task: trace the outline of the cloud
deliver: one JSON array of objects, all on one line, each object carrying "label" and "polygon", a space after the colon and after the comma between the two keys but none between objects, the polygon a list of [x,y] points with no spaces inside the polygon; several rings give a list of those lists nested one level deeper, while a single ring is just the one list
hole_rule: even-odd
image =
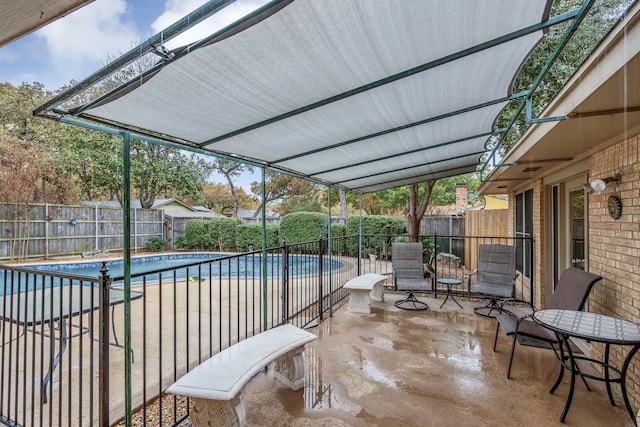
[{"label": "cloud", "polygon": [[97,0],[67,16],[63,19],[56,21],[40,30],[35,34],[45,42],[46,48],[43,52],[52,68],[49,72],[57,73],[60,77],[62,82],[67,82],[72,79],[80,80],[96,70],[110,58],[117,57],[128,50],[140,41],[140,35],[133,22],[127,14],[127,2],[123,0]]},{"label": "cloud", "polygon": [[[165,45],[171,49],[185,45],[201,39],[209,35],[233,22],[265,4],[269,0],[238,0],[220,11],[213,16],[171,40]],[[151,24],[155,34],[162,31],[189,13],[206,3],[206,0],[167,0],[165,8],[165,12],[161,15]]]}]

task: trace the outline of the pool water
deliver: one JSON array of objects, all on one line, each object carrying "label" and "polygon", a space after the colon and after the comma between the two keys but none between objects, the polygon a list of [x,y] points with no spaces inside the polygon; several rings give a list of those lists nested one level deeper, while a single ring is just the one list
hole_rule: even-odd
[{"label": "pool water", "polygon": [[[148,281],[158,281],[162,273],[162,280],[185,280],[196,281],[207,280],[210,276],[214,279],[221,277],[252,277],[261,275],[262,257],[258,255],[244,255],[216,262],[217,259],[228,255],[211,253],[209,254],[180,254],[137,257],[131,259],[131,284],[141,283],[144,277]],[[101,261],[65,263],[29,265],[25,267],[35,271],[25,282],[24,275],[20,280],[20,290],[29,289],[37,289],[42,287],[43,276],[36,273],[54,272],[60,274],[70,274],[92,278],[100,277]],[[310,256],[289,255],[288,272],[290,276],[311,275],[318,273],[318,258]],[[108,274],[114,279],[114,283],[121,283],[124,275],[124,260],[113,260],[107,262]],[[267,263],[267,277],[280,277],[282,273],[281,255],[268,255]],[[0,295],[10,293],[12,276],[8,275],[5,281],[5,271],[0,268]],[[323,260],[323,272],[342,268],[342,263],[335,261]],[[4,292],[5,286],[8,292]]]}]

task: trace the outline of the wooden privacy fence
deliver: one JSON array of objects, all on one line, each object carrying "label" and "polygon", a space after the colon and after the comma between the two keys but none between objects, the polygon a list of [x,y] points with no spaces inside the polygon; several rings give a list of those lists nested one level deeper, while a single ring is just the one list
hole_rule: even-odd
[{"label": "wooden privacy fence", "polygon": [[[508,209],[500,209],[496,210],[470,210],[465,212],[465,235],[469,237],[481,237],[494,238],[490,241],[486,241],[486,243],[501,244],[514,244],[513,240],[509,241],[504,237],[509,236],[509,224]],[[468,268],[473,269],[477,267],[478,251],[478,245],[469,245],[465,247],[465,260]],[[501,238],[495,239],[496,236]]]},{"label": "wooden privacy fence", "polygon": [[[94,251],[123,251],[123,209],[92,206],[74,206],[47,204],[29,204],[28,209],[14,204],[0,203],[0,260],[14,260],[30,258],[47,258],[56,256],[70,256],[90,253]],[[131,209],[131,246],[133,250],[142,249],[150,237],[163,237],[163,211],[140,209]]]}]

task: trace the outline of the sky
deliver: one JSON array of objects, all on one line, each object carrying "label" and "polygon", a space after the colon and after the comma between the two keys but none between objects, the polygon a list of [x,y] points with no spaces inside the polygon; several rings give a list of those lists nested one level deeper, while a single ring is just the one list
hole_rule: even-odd
[{"label": "sky", "polygon": [[[111,59],[115,59],[137,45],[166,28],[207,1],[205,0],[96,0],[84,7],[26,36],[0,48],[0,82],[8,82],[14,85],[36,82],[42,83],[47,90],[54,91],[73,80],[80,81],[95,72]],[[268,0],[237,0],[237,1],[194,28],[167,42],[165,46],[170,49],[198,40],[266,3]],[[259,175],[238,178],[238,184],[248,191],[250,182],[259,179]],[[223,177],[212,177],[213,181],[226,183]]]}]

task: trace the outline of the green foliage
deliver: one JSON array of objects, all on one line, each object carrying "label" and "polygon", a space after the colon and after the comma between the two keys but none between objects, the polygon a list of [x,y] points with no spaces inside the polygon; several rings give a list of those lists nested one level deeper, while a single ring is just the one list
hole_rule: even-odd
[{"label": "green foliage", "polygon": [[334,238],[344,236],[346,235],[346,225],[344,224],[331,224],[331,237]]},{"label": "green foliage", "polygon": [[[284,174],[280,174],[276,172],[267,170],[265,173],[265,184],[266,194],[262,197],[262,187],[261,182],[256,181],[251,183],[250,188],[256,199],[260,200],[267,204],[286,199],[286,203],[282,203],[282,210],[278,212],[282,215],[290,213],[290,205],[294,206],[299,203],[311,202],[317,200],[320,194],[321,190],[319,186],[309,181]],[[295,209],[299,209],[303,206],[301,205]]]},{"label": "green foliage", "polygon": [[215,218],[209,221],[208,233],[209,233],[211,240],[216,244],[209,250],[236,251],[236,228],[242,224],[241,220],[237,218],[231,218],[223,217],[221,218]]},{"label": "green foliage", "polygon": [[203,250],[208,249],[213,246],[213,244],[208,233],[208,220],[195,219],[188,221],[185,227],[185,243],[188,248]]},{"label": "green foliage", "polygon": [[180,235],[175,237],[174,242],[174,248],[177,249],[187,249],[188,247],[187,243],[186,238],[184,235]]},{"label": "green foliage", "polygon": [[327,214],[312,212],[295,212],[283,216],[280,223],[280,241],[284,240],[288,244],[300,243],[318,240],[322,236],[327,236],[328,218]]},{"label": "green foliage", "polygon": [[145,245],[146,250],[150,251],[151,252],[159,252],[164,251],[167,245],[167,241],[165,239],[155,236],[151,236],[147,241]]},{"label": "green foliage", "polygon": [[[258,250],[262,248],[262,224],[241,224],[236,229],[236,249],[240,252],[245,252],[253,250]],[[266,247],[270,248],[279,246],[279,225],[267,224],[265,228],[266,232]]]},{"label": "green foliage", "polygon": [[[541,80],[532,98],[532,117],[538,116],[580,66],[602,39],[618,21],[623,12],[633,2],[629,0],[602,0],[595,2],[585,19],[576,30],[561,54]],[[551,55],[565,35],[569,27],[569,22],[563,22],[548,29],[546,35],[536,47],[524,64],[514,83],[513,93],[529,90],[547,63]],[[507,152],[526,131],[530,125],[526,123],[525,113],[521,112],[510,132],[502,137],[502,146],[497,150],[500,154]],[[558,0],[553,2],[551,13],[552,17],[580,7],[582,0]],[[498,127],[505,127],[520,106],[520,102],[515,102],[507,106],[496,122]],[[496,144],[498,139],[494,139],[491,144]]]},{"label": "green foliage", "polygon": [[[391,235],[401,234],[406,232],[406,224],[403,218],[387,216],[373,215],[362,217],[362,235],[368,235],[363,243],[362,256],[365,257],[370,254],[374,254],[379,258],[383,258],[387,251],[387,246],[389,242],[386,236]],[[348,236],[358,235],[360,227],[360,217],[353,216],[348,219],[346,227],[346,231]],[[349,238],[348,245],[349,253],[353,256],[357,256],[358,246],[358,237]]]},{"label": "green foliage", "polygon": [[237,227],[242,224],[241,220],[237,218],[224,218],[216,218],[209,220],[192,220],[188,221],[185,227],[185,243],[186,247],[202,250],[215,251],[236,251],[236,239],[235,232]]}]

